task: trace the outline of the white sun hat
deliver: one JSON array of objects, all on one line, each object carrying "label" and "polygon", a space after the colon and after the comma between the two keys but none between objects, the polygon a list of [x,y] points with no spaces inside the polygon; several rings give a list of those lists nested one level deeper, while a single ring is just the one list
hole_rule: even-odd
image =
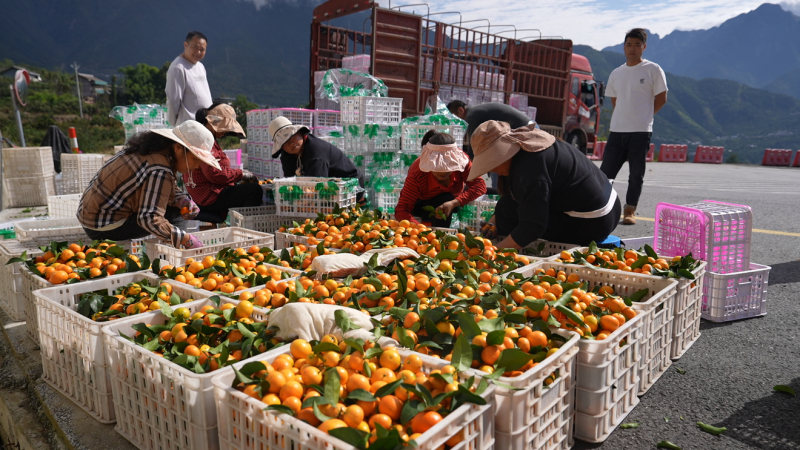
[{"label": "white sun hat", "polygon": [[169,129],[154,129],[150,131],[168,138],[186,147],[190,152],[204,163],[220,170],[219,164],[211,151],[215,141],[212,133],[204,126],[193,120],[187,120],[175,128]]}]

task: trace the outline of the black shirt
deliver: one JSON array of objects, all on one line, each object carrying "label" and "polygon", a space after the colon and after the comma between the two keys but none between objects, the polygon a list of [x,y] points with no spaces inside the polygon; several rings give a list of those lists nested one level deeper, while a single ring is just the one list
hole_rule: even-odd
[{"label": "black shirt", "polygon": [[[309,134],[306,137],[301,156],[302,164],[302,176],[317,177],[359,178],[359,174],[357,169],[349,158],[338,148],[327,142]],[[285,178],[295,176],[298,163],[298,157],[283,151],[280,156]]]},{"label": "black shirt", "polygon": [[515,242],[523,247],[543,235],[547,227],[550,213],[577,212],[589,212],[603,208],[608,202],[612,187],[606,175],[583,154],[574,147],[559,139],[552,146],[539,152],[532,153],[521,150],[513,157],[509,177],[510,192],[518,205],[518,224],[511,234]]},{"label": "black shirt", "polygon": [[470,135],[483,123],[492,120],[506,122],[510,124],[511,129],[521,128],[531,122],[531,119],[524,113],[509,105],[498,103],[484,103],[478,105],[467,107],[465,115],[465,119],[468,124],[467,134]]}]

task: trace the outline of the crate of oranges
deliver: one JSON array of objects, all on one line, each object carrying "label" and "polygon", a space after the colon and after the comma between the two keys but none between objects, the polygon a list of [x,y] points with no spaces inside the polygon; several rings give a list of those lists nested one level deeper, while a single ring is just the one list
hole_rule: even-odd
[{"label": "crate of oranges", "polygon": [[39,339],[37,314],[33,291],[63,284],[70,284],[149,269],[150,261],[145,253],[140,257],[130,254],[128,250],[112,241],[95,241],[90,244],[59,242],[52,242],[40,249],[45,253],[35,257],[28,257],[26,253],[18,258],[11,259],[8,264],[22,262],[21,267],[23,286],[22,290],[25,301],[26,333],[37,344]]},{"label": "crate of oranges", "polygon": [[211,379],[220,371],[230,371],[229,366],[239,361],[253,361],[267,358],[279,343],[259,312],[255,311],[251,303],[213,298],[190,304],[184,309],[164,309],[112,322],[103,329],[110,368],[112,388],[117,423],[115,430],[141,449],[184,448],[196,450],[218,449],[217,417],[213,389]]},{"label": "crate of oranges", "polygon": [[145,247],[148,255],[153,259],[161,259],[165,264],[180,265],[189,258],[200,259],[209,255],[215,255],[223,249],[231,247],[242,247],[247,248],[253,246],[274,248],[274,235],[242,228],[228,227],[197,232],[192,234],[203,243],[203,247],[192,249],[175,249],[171,243],[158,239],[145,240]]},{"label": "crate of oranges", "polygon": [[494,385],[459,372],[446,361],[391,347],[382,349],[371,342],[352,339],[339,343],[334,336],[326,335],[320,342],[297,340],[278,354],[257,362],[235,364],[233,370],[214,377],[218,411],[221,448],[256,449],[273,447],[315,449],[355,449],[373,446],[382,448],[415,447],[428,450],[439,449],[468,448],[478,450],[494,448]]},{"label": "crate of oranges", "polygon": [[104,423],[113,423],[115,419],[108,363],[106,357],[102,328],[112,321],[162,308],[162,304],[178,309],[183,302],[190,306],[193,300],[200,299],[195,291],[159,283],[156,275],[141,272],[64,285],[35,291],[43,372],[42,378],[55,389],[67,396],[97,420]]}]

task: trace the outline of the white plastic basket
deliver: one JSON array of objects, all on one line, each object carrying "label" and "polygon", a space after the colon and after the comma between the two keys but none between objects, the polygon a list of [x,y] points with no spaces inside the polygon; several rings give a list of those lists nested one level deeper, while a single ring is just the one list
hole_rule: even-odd
[{"label": "white plastic basket", "polygon": [[437,132],[450,134],[454,137],[456,145],[461,149],[464,138],[465,130],[459,125],[417,125],[419,124],[407,125],[403,124],[402,127],[401,147],[404,152],[408,151],[413,152],[422,152],[422,147],[421,142],[425,134],[432,129],[436,130]]},{"label": "white plastic basket", "polygon": [[[264,110],[268,119],[266,123],[264,123],[264,117],[262,114],[262,126],[268,127],[273,120],[279,117],[286,117],[291,121],[293,125],[300,125],[308,127],[310,130],[314,125],[314,110],[295,108],[276,108]],[[271,138],[269,135],[267,140],[263,142],[271,142]]]},{"label": "white plastic basket", "polygon": [[724,322],[766,315],[766,305],[770,267],[753,263],[751,263],[748,271],[723,274],[711,272],[706,272],[702,288],[703,297],[702,304],[702,318],[715,322]]},{"label": "white plastic basket", "polygon": [[[233,370],[215,376],[213,380],[219,420],[219,445],[221,450],[303,449],[308,450],[355,450],[355,448],[300,420],[285,414],[264,411],[267,405],[231,387],[234,376]],[[472,404],[464,405],[453,412],[436,425],[416,439],[420,450],[443,448],[446,441],[466,429],[466,437],[455,449],[487,450],[494,448],[494,427],[495,387],[491,384],[480,396],[488,401],[486,405],[480,406]],[[426,373],[445,366],[450,362],[421,355],[423,362],[422,371]],[[278,353],[270,353],[269,357],[260,359],[272,362],[279,353],[288,353],[289,349],[283,346]],[[412,353],[405,349],[398,349],[402,358]],[[241,368],[243,362],[235,364]]]},{"label": "white plastic basket", "polygon": [[[92,292],[103,292],[108,295],[113,295],[115,289],[131,283],[146,280],[152,285],[158,285],[158,279],[154,274],[133,273],[35,291],[35,297],[39,323],[39,338],[43,368],[43,379],[55,389],[68,397],[98,421],[105,423],[113,423],[115,419],[111,387],[102,329],[114,321],[99,323],[85,317],[75,311],[79,303],[81,294]],[[195,292],[174,287],[173,292],[183,300],[190,299],[201,300]]]},{"label": "white plastic basket", "polygon": [[[164,324],[167,319],[159,312],[153,312],[114,322],[103,328],[117,422],[115,430],[139,448],[148,450],[179,449],[205,450],[218,449],[217,414],[212,379],[222,373],[233,373],[229,366],[207,374],[197,374],[166,360],[136,344],[121,337],[120,332],[133,337],[132,326],[137,323]],[[268,359],[270,355],[283,350],[278,348],[242,361],[246,363],[255,360]],[[206,305],[214,305],[209,299],[201,302],[193,302],[190,311],[196,311]],[[238,304],[237,300],[224,300],[229,303]]]},{"label": "white plastic basket", "polygon": [[[495,431],[516,435],[523,429],[530,429],[536,432],[545,429],[555,421],[553,411],[564,412],[563,406],[566,406],[567,420],[562,423],[567,434],[571,436],[572,416],[576,378],[576,369],[579,335],[574,332],[554,328],[550,330],[564,337],[567,341],[556,353],[517,377],[500,377],[498,381],[517,390],[512,390],[498,386],[496,392]],[[558,372],[558,378],[549,386],[544,386],[544,380],[554,372]],[[473,373],[480,376],[486,373],[474,369]]]},{"label": "white plastic basket", "polygon": [[77,218],[68,218],[28,221],[24,222],[19,222],[15,224],[15,229],[18,239],[23,240],[39,237],[49,237],[53,239],[58,239],[62,235],[76,235],[84,232],[83,228],[80,224]]},{"label": "white plastic basket", "polygon": [[223,151],[228,158],[231,165],[241,165],[241,153],[242,153],[241,149],[233,149],[231,150],[223,150]]},{"label": "white plastic basket", "polygon": [[605,441],[608,437],[625,419],[628,415],[639,403],[639,399],[637,395],[638,383],[632,383],[630,389],[618,398],[617,402],[613,404],[610,410],[600,415],[591,415],[580,412],[576,412],[575,417],[575,424],[574,437],[583,441],[595,443],[599,443]]},{"label": "white plastic basket", "polygon": [[314,118],[313,123],[314,121],[313,127],[341,127],[341,115],[340,111],[330,110],[314,110],[313,113]]},{"label": "white plastic basket", "polygon": [[274,192],[278,215],[293,217],[317,217],[318,213],[328,214],[332,213],[337,204],[341,208],[351,208],[356,202],[356,195],[359,189],[358,179],[299,177],[288,177],[274,180]]},{"label": "white plastic basket", "polygon": [[377,97],[357,96],[355,97],[341,97],[340,101],[341,119],[341,124],[368,124],[391,125],[399,125],[402,118],[402,98]]},{"label": "white plastic basket", "polygon": [[37,206],[46,206],[48,197],[56,195],[55,178],[53,173],[33,177],[19,178],[4,178],[3,182],[4,190],[4,196],[7,201],[4,201],[4,207],[11,208]]},{"label": "white plastic basket", "polygon": [[22,243],[17,240],[4,240],[0,242],[0,305],[12,321],[25,321],[25,297],[23,293],[23,277],[21,271],[22,263],[16,263],[9,265],[5,264],[12,258],[21,256],[23,252],[27,252],[27,256],[34,257],[43,254],[38,247],[38,243],[34,242],[30,242]]},{"label": "white plastic basket", "polygon": [[490,199],[488,196],[484,195],[462,207],[458,213],[460,228],[467,228],[472,234],[481,234],[480,225],[481,220],[486,221],[493,215],[497,200]]},{"label": "white plastic basket", "polygon": [[228,227],[197,232],[192,234],[203,243],[203,247],[195,249],[176,249],[169,243],[159,239],[145,240],[146,251],[151,260],[158,258],[171,265],[183,265],[188,258],[201,259],[208,255],[215,255],[224,248],[247,248],[251,246],[274,248],[274,235],[241,228]]},{"label": "white plastic basket", "polygon": [[91,181],[103,166],[108,155],[100,154],[78,154],[66,153],[61,155],[61,163],[62,183],[65,194],[82,194],[88,187]]},{"label": "white plastic basket", "polygon": [[308,236],[300,236],[289,233],[283,232],[276,232],[276,250],[292,247],[297,244],[300,244],[308,246]]},{"label": "white plastic basket", "polygon": [[[229,210],[231,222],[231,227],[237,227],[267,233],[276,233],[279,228],[284,225],[291,225],[293,221],[303,222],[304,218],[295,218],[276,215],[276,205],[266,205],[268,206],[247,207],[237,208]],[[278,247],[276,241],[276,249]]]},{"label": "white plastic basket", "polygon": [[76,218],[82,194],[71,194],[67,195],[48,196],[47,200],[48,216],[51,218]]},{"label": "white plastic basket", "polygon": [[52,149],[51,147],[6,147],[2,149],[4,178],[24,178],[48,176],[53,176],[55,173]]}]

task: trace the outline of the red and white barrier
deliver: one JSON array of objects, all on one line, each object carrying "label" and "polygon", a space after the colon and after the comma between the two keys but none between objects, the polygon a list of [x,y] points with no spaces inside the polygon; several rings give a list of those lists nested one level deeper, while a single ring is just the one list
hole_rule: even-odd
[{"label": "red and white barrier", "polygon": [[661,162],[686,162],[688,158],[688,145],[666,144],[661,144],[658,161]]},{"label": "red and white barrier", "polygon": [[69,127],[68,131],[70,143],[71,148],[73,153],[79,154],[82,153],[79,148],[78,145],[76,131],[74,127]]},{"label": "red and white barrier", "polygon": [[723,164],[724,152],[724,147],[706,146],[698,146],[695,154],[694,163]]},{"label": "red and white barrier", "polygon": [[651,162],[654,160],[655,150],[655,145],[651,143],[650,146],[649,150],[646,156],[646,162]]},{"label": "red and white barrier", "polygon": [[607,141],[598,141],[595,145],[593,154],[587,155],[590,160],[603,160],[604,151],[606,146]]},{"label": "red and white barrier", "polygon": [[798,151],[795,156],[794,161],[792,165],[794,167],[800,167],[800,151]]},{"label": "red and white barrier", "polygon": [[[765,149],[765,150],[761,165],[765,166],[790,166],[792,162],[792,150],[788,149],[769,149]],[[797,163],[797,159],[795,159],[795,163]]]}]

